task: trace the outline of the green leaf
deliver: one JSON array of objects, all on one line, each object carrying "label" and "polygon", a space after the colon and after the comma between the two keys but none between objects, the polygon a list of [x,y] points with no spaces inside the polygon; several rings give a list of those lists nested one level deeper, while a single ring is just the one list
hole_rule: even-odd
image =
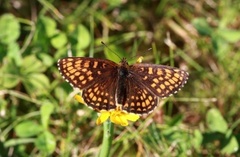
[{"label": "green leaf", "polygon": [[19,75],[19,66],[18,68],[14,61],[10,59],[5,59],[7,60],[4,60],[2,68],[0,70],[0,86],[6,88],[12,88],[16,86],[21,80],[20,76]]},{"label": "green leaf", "polygon": [[63,47],[67,44],[67,37],[65,33],[59,32],[61,33],[59,33],[56,35],[51,39],[51,43],[54,48],[59,49]]},{"label": "green leaf", "polygon": [[168,122],[168,125],[171,126],[176,126],[180,124],[181,122],[182,124],[183,116],[184,115],[179,114],[175,116],[171,119],[172,120]]},{"label": "green leaf", "polygon": [[240,31],[238,30],[223,29],[218,29],[217,34],[229,42],[234,43],[239,41],[240,39]]},{"label": "green leaf", "polygon": [[76,52],[76,56],[80,57],[84,57],[86,53],[84,52],[86,51],[81,50],[77,50]]},{"label": "green leaf", "polygon": [[[224,45],[228,45],[227,41],[225,40],[217,34],[213,34],[215,35],[212,35],[212,44],[215,52],[220,53],[221,49],[222,49],[227,46]],[[225,49],[224,50],[225,52]]]},{"label": "green leaf", "polygon": [[206,20],[207,19],[201,18],[197,18],[193,20],[192,23],[199,33],[199,34],[209,36],[212,34],[213,30],[209,25]]},{"label": "green leaf", "polygon": [[50,86],[50,83],[48,77],[46,75],[39,73],[33,73],[28,75],[24,78],[23,83],[24,85],[30,95],[40,95],[48,93],[48,90]]},{"label": "green leaf", "polygon": [[13,43],[9,43],[7,47],[7,55],[8,57],[13,59],[18,66],[20,66],[22,63],[22,57],[19,51],[20,49],[19,50],[19,45],[15,42],[11,42]]},{"label": "green leaf", "polygon": [[51,67],[54,63],[54,62],[53,58],[49,55],[45,53],[40,53],[38,56],[41,60],[44,66],[45,65],[47,67]]},{"label": "green leaf", "polygon": [[214,51],[216,54],[220,59],[224,59],[227,53],[229,53],[230,47],[230,46],[226,40],[221,37],[217,34],[213,34],[215,35],[212,35],[212,43]]},{"label": "green leaf", "polygon": [[49,52],[50,50],[50,39],[56,34],[58,30],[56,28],[56,22],[52,19],[48,17],[44,16],[40,16],[36,24],[36,32],[34,33],[33,44],[35,45],[35,49],[37,48],[41,51],[45,52]]},{"label": "green leaf", "polygon": [[59,58],[66,57],[66,52],[68,51],[67,47],[63,47],[62,49],[57,49],[57,50],[54,55],[54,59],[58,60]]},{"label": "green leaf", "polygon": [[66,97],[67,99],[68,94],[65,90],[67,89],[63,87],[58,86],[60,87],[56,87],[54,90],[54,95],[60,103],[65,101]]},{"label": "green leaf", "polygon": [[14,87],[19,83],[21,79],[15,76],[8,73],[4,73],[4,76],[2,72],[0,72],[0,86],[3,90],[5,88],[9,89]]},{"label": "green leaf", "polygon": [[33,121],[25,121],[19,124],[14,128],[17,136],[22,137],[29,137],[37,135],[41,132],[42,132],[43,128],[38,124]]},{"label": "green leaf", "polygon": [[108,7],[117,7],[121,5],[122,1],[120,0],[108,0],[107,2],[110,6]]},{"label": "green leaf", "polygon": [[42,28],[45,32],[48,38],[49,36],[49,38],[56,34],[56,29],[57,31],[56,26],[56,22],[52,19],[48,17],[44,16],[41,16],[39,20],[39,21],[42,25],[43,28]]},{"label": "green leaf", "polygon": [[40,111],[41,115],[41,119],[42,125],[44,129],[47,129],[48,127],[49,118],[52,112],[53,112],[54,106],[52,104],[48,103],[47,103],[43,105],[42,104]]},{"label": "green leaf", "polygon": [[56,141],[54,137],[50,132],[46,131],[44,132],[40,135],[38,137],[35,142],[36,147],[40,150],[42,154],[47,155],[49,155],[53,153],[56,147]]},{"label": "green leaf", "polygon": [[109,45],[108,47],[110,48],[104,48],[104,53],[107,59],[111,60],[117,63],[123,58],[123,55],[125,51],[119,47],[118,47],[114,45]]},{"label": "green leaf", "polygon": [[219,111],[220,110],[214,109],[210,109],[207,114],[207,116],[206,114],[208,129],[209,127],[210,131],[215,132],[226,133],[226,132],[228,128],[227,122],[224,119]]},{"label": "green leaf", "polygon": [[14,138],[16,139],[12,138],[14,139],[10,139],[4,142],[4,146],[6,147],[10,147],[14,146],[27,144],[32,143],[35,141],[35,138]]},{"label": "green leaf", "polygon": [[27,77],[26,75],[30,73],[33,73],[42,72],[46,70],[46,68],[42,63],[42,62],[37,59],[36,56],[32,55],[30,55],[28,56],[23,59],[23,63],[21,69],[21,73],[26,77]]},{"label": "green leaf", "polygon": [[[0,98],[0,112],[2,116],[6,116],[6,114],[8,111],[8,101],[4,99],[3,100],[1,96]],[[2,122],[1,119],[0,122]],[[1,128],[1,124],[0,126]]]},{"label": "green leaf", "polygon": [[77,42],[76,45],[76,49],[83,49],[89,46],[90,42],[90,34],[88,30],[85,26],[80,24],[81,25],[78,25],[74,31],[73,31],[71,35],[76,42]]},{"label": "green leaf", "polygon": [[193,135],[194,133],[193,144],[194,148],[198,151],[201,151],[201,148],[203,140],[203,136],[199,130],[194,130]]},{"label": "green leaf", "polygon": [[5,43],[3,44],[8,44],[16,41],[18,38],[20,34],[20,25],[17,19],[18,18],[16,18],[11,14],[5,14],[0,17],[0,42]]},{"label": "green leaf", "polygon": [[235,137],[232,133],[232,130],[229,130],[226,134],[226,139],[224,141],[220,141],[223,143],[221,143],[222,147],[221,152],[224,154],[229,154],[229,155],[238,151],[239,150],[239,146],[236,136]]}]

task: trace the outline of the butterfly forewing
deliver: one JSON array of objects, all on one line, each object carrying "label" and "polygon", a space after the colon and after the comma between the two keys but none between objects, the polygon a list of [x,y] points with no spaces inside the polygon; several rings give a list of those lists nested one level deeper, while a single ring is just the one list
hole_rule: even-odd
[{"label": "butterfly forewing", "polygon": [[182,70],[172,67],[160,65],[150,64],[135,64],[131,66],[130,67],[130,72],[136,80],[137,81],[142,85],[142,88],[149,89],[150,92],[159,97],[167,97],[174,93],[175,93],[185,84],[188,77],[188,73]]},{"label": "butterfly forewing", "polygon": [[60,72],[66,81],[69,82],[72,86],[77,88],[84,89],[90,86],[95,82],[98,82],[98,79],[104,78],[110,71],[116,71],[117,65],[117,64],[111,61],[102,59],[98,59],[83,57],[67,57],[69,58],[65,58],[58,60],[58,65]]}]

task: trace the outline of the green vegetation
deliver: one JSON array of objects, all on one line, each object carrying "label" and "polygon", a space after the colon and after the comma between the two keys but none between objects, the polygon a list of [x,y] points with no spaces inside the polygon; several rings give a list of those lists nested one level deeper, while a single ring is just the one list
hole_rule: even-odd
[{"label": "green vegetation", "polygon": [[[85,1],[40,0],[36,1],[6,1],[0,2],[0,117],[0,156],[96,156],[100,153],[103,134],[103,125],[96,126],[97,113],[73,99],[74,94],[71,86],[61,78],[56,65],[58,59],[68,56],[87,56],[99,58],[106,58],[118,62],[120,58],[100,45],[102,40],[121,57],[127,57],[130,63],[134,63],[139,55],[145,56],[143,62],[170,65],[187,70],[190,74],[188,82],[182,90],[170,98],[164,99],[161,106],[148,116],[144,116],[139,120],[126,127],[114,125],[114,135],[110,152],[110,156],[230,156],[240,156],[240,82],[240,4],[239,0],[201,1],[174,0],[152,1],[147,0],[133,1],[122,1],[118,0],[104,1]],[[153,51],[146,51],[151,47]]]}]

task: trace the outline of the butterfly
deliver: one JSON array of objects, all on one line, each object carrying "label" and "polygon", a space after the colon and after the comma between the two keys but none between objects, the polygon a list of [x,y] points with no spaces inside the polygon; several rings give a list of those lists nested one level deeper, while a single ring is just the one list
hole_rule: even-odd
[{"label": "butterfly", "polygon": [[153,64],[137,63],[130,66],[125,58],[121,59],[120,63],[118,64],[112,61],[105,59],[100,59],[84,57],[66,57],[68,58],[59,59],[58,64],[59,71],[65,80],[70,83],[73,87],[78,88],[82,91],[82,97],[85,103],[90,107],[99,112],[103,110],[109,111],[118,108],[129,113],[142,114],[147,114],[153,111],[161,99],[169,96],[178,91],[186,82],[188,78],[188,74],[186,71],[176,68],[168,66]]}]

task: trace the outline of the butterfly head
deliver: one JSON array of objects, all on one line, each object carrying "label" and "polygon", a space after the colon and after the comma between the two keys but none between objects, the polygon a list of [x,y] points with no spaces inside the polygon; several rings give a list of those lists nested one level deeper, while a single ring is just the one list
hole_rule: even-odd
[{"label": "butterfly head", "polygon": [[122,58],[120,62],[120,66],[128,68],[127,67],[129,66],[126,58],[124,58],[126,57]]},{"label": "butterfly head", "polygon": [[126,58],[122,58],[121,62],[120,60],[120,65],[119,72],[120,76],[127,76],[128,74],[128,72],[129,66]]}]

